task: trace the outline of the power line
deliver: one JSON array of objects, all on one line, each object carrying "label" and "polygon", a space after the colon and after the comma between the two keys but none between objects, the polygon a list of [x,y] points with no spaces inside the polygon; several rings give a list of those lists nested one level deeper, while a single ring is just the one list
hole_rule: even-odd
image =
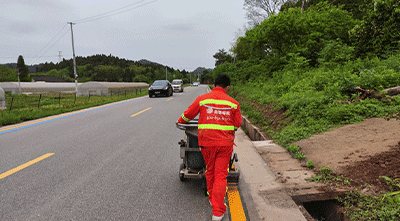
[{"label": "power line", "polygon": [[74,23],[78,22],[78,23],[82,22],[82,23],[86,21],[84,20],[94,19],[96,18],[104,15],[105,16],[110,13],[121,10],[122,9],[126,8],[139,3],[147,0],[142,0],[137,2],[136,2],[129,5],[125,6],[121,8],[116,9],[108,12],[103,13],[89,17],[81,19],[79,19],[73,22],[76,22]]},{"label": "power line", "polygon": [[[0,57],[0,59],[14,59],[18,57],[19,55],[17,56]],[[59,57],[59,55],[51,55],[47,56],[41,56],[41,58],[55,57]],[[25,58],[36,58],[36,56],[23,56],[25,60]]]},{"label": "power line", "polygon": [[[137,2],[136,2],[126,6],[113,10],[105,13],[101,13],[101,14],[85,18],[74,21],[74,23],[81,24],[79,23],[84,23],[97,20],[119,14],[139,8],[150,4],[156,2],[160,0],[154,0],[143,4],[135,7],[129,8],[132,6],[140,3],[145,1],[147,0],[142,0]],[[122,10],[125,9],[127,10]]]},{"label": "power line", "polygon": [[[138,8],[143,7],[152,3],[159,1],[160,0],[155,0],[133,7],[131,6],[133,6],[144,2],[148,0],[141,0],[125,6],[111,11],[92,16],[74,21],[74,23],[79,23],[77,24],[89,22],[116,15],[130,11]],[[41,50],[32,57],[27,57],[32,59],[26,63],[32,63],[32,61],[36,61],[41,58],[46,57],[55,57],[53,56],[44,56],[45,52],[46,53],[58,42],[67,34],[69,30],[68,29],[45,51],[39,57],[38,55],[50,45],[53,41],[67,26],[67,24],[66,23],[57,33]],[[9,57],[1,57],[4,58],[11,58]]]},{"label": "power line", "polygon": [[[66,26],[67,28],[67,24],[65,24],[61,29],[61,30],[57,32],[57,34],[44,46],[46,47],[44,47],[37,53],[35,55],[33,58],[34,58],[40,54],[55,38],[63,31]],[[65,34],[64,32],[63,37]],[[55,44],[51,45],[54,46],[54,45]],[[46,53],[48,51],[47,49]],[[58,39],[57,42],[59,41]],[[29,60],[31,61],[33,60]],[[30,63],[32,62],[28,62]]]},{"label": "power line", "polygon": [[37,57],[38,58],[34,61],[36,61],[41,58],[42,58],[45,53],[46,53],[57,43],[69,32],[68,28],[59,39],[55,42],[44,52],[43,52],[41,56]]}]

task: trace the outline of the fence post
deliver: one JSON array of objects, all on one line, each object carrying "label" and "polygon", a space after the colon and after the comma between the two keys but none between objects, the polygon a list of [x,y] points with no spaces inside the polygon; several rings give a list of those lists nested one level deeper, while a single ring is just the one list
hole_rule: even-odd
[{"label": "fence post", "polygon": [[74,98],[75,96],[74,101],[74,105],[76,102],[77,93],[75,91],[75,95]]},{"label": "fence post", "polygon": [[9,112],[12,110],[12,106],[14,97],[12,96],[10,107]]},{"label": "fence post", "polygon": [[43,94],[40,94],[38,104],[38,109],[40,106],[40,102],[42,95]]}]

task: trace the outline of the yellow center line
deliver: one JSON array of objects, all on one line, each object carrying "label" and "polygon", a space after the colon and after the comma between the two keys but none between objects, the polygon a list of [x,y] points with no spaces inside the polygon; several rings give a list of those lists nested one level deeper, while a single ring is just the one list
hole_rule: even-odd
[{"label": "yellow center line", "polygon": [[174,98],[170,98],[165,101],[169,101],[173,99]]},{"label": "yellow center line", "polygon": [[44,155],[28,162],[15,168],[1,174],[0,175],[0,179],[2,179],[19,171],[40,161],[44,159],[53,155],[55,154],[53,153],[48,153]]},{"label": "yellow center line", "polygon": [[231,221],[246,221],[246,217],[244,212],[240,197],[237,187],[238,186],[228,186],[227,196],[228,196],[229,205],[231,217],[232,218]]},{"label": "yellow center line", "polygon": [[142,113],[146,111],[151,109],[153,107],[150,107],[146,109],[132,115],[129,117],[133,117]]}]

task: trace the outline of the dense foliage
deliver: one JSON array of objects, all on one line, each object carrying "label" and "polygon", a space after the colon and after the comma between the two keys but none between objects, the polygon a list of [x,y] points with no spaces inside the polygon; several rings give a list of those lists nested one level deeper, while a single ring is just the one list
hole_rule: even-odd
[{"label": "dense foliage", "polygon": [[[399,40],[400,36],[399,19],[400,6],[397,0],[377,0],[375,4],[371,1],[363,0],[357,9],[353,3],[346,4],[345,0],[333,5],[331,1],[308,1],[307,9],[302,12],[300,7],[291,6],[270,17],[246,32],[245,36],[239,38],[231,50],[235,56],[235,62],[226,62],[218,65],[211,75],[215,76],[221,73],[228,73],[233,80],[232,95],[261,104],[270,104],[277,110],[285,112],[286,121],[281,123],[280,132],[266,124],[259,124],[271,136],[285,146],[294,141],[302,139],[340,125],[359,122],[366,118],[384,116],[390,113],[400,112],[400,97],[381,99],[359,99],[354,87],[377,91],[400,85],[400,65]],[[249,104],[243,104],[245,114],[252,116],[256,122],[262,122],[262,110],[258,110]],[[354,12],[363,11],[363,16],[354,16]],[[272,120],[264,117],[265,122]],[[363,38],[365,42],[358,42]]]},{"label": "dense foliage", "polygon": [[17,74],[15,69],[6,67],[6,65],[0,65],[0,82],[14,82],[18,81],[18,79]]},{"label": "dense foliage", "polygon": [[355,26],[351,33],[352,40],[357,52],[358,56],[372,56],[376,55],[381,56],[390,55],[394,50],[398,50],[400,46],[400,2],[397,0],[375,0],[376,4],[369,4],[363,9],[362,14],[364,15],[359,25]]},{"label": "dense foliage", "polygon": [[[222,73],[230,75],[233,83],[229,93],[239,101],[243,113],[255,124],[265,131],[268,136],[283,146],[299,160],[307,159],[296,146],[291,144],[296,141],[321,133],[338,126],[360,122],[367,118],[378,117],[386,117],[400,119],[400,96],[385,95],[383,89],[400,86],[400,4],[398,0],[356,0],[352,1],[340,0],[332,1],[308,0],[302,11],[302,1],[291,1],[282,7],[278,14],[273,15],[246,32],[245,36],[238,38],[232,50],[236,62],[226,62],[218,65],[212,73],[212,77]],[[383,197],[364,196],[358,193],[350,193],[341,200],[351,220],[399,220],[399,192],[391,192]],[[361,93],[356,91],[357,87],[379,93],[383,95],[378,97],[364,99]]]},{"label": "dense foliage", "polygon": [[237,60],[259,59],[276,60],[277,63],[282,65],[287,63],[288,57],[292,54],[298,54],[308,60],[313,67],[317,64],[318,55],[325,46],[327,42],[334,41],[338,41],[344,44],[349,42],[349,32],[355,25],[357,21],[353,19],[350,13],[334,6],[322,3],[315,6],[311,6],[308,10],[302,13],[300,8],[291,8],[281,12],[277,15],[273,15],[263,22],[252,29],[247,31],[245,36],[238,39],[233,51],[236,55]]}]

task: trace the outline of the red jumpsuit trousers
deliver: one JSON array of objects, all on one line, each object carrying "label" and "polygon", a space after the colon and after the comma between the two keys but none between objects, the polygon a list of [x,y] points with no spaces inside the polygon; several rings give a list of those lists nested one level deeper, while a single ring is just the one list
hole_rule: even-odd
[{"label": "red jumpsuit trousers", "polygon": [[229,167],[229,163],[233,149],[233,146],[203,146],[201,149],[202,154],[206,164],[206,172],[205,172],[207,184],[207,190],[209,194],[209,199],[212,205],[212,211],[214,216],[220,216],[224,214],[226,210],[226,206],[224,200],[226,194],[227,186],[227,178]]}]

